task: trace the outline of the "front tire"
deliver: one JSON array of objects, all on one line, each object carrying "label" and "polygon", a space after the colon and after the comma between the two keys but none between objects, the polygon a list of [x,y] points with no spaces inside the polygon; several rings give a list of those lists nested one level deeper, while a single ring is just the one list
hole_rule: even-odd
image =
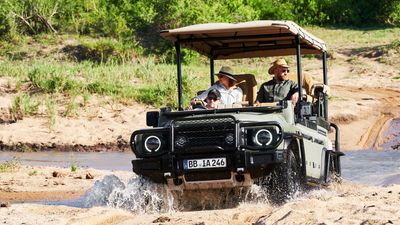
[{"label": "front tire", "polygon": [[266,177],[262,177],[257,179],[256,184],[263,186],[266,190],[268,198],[270,202],[276,204],[280,204],[294,197],[297,192],[302,189],[303,184],[302,180],[300,162],[298,155],[296,156],[292,148],[290,147],[287,152],[287,157],[286,162],[276,165],[270,175]]}]

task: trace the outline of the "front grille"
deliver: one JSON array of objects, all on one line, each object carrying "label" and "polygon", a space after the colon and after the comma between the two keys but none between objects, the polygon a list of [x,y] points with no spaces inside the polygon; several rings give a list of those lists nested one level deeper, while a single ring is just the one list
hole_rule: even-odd
[{"label": "front grille", "polygon": [[199,118],[187,120],[180,120],[174,121],[173,125],[174,139],[174,150],[182,150],[208,148],[212,146],[221,148],[225,150],[231,150],[235,148],[236,142],[235,121],[233,117],[218,117],[214,118]]}]

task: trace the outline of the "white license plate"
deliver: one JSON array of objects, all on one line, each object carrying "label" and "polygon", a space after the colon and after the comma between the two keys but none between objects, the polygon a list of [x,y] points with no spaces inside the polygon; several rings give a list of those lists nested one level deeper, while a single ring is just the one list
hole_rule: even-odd
[{"label": "white license plate", "polygon": [[226,167],[226,158],[224,157],[220,157],[222,158],[213,158],[197,159],[185,160],[183,161],[184,169],[187,170],[193,169],[212,168],[222,168]]}]

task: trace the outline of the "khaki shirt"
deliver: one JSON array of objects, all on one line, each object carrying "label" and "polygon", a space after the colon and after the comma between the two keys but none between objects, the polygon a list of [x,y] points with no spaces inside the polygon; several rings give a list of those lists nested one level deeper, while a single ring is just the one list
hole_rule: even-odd
[{"label": "khaki shirt", "polygon": [[290,100],[292,95],[297,92],[297,83],[292,80],[286,80],[279,82],[278,82],[274,79],[271,80],[262,84],[259,91],[257,95],[256,101],[261,102],[259,103],[268,102],[277,102],[283,100]]},{"label": "khaki shirt", "polygon": [[[302,80],[301,85],[302,83],[302,88],[306,90],[306,92],[308,95],[312,95],[312,92],[311,94],[313,83],[314,85],[313,79],[309,73],[303,72],[302,75]],[[297,82],[297,73],[290,73],[286,75],[286,77],[287,79],[292,80],[296,82]]]}]

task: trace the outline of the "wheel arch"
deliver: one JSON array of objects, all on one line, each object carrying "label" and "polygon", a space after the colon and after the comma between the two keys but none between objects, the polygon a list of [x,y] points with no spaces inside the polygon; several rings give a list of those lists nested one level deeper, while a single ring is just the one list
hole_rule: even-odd
[{"label": "wheel arch", "polygon": [[294,154],[297,160],[300,164],[301,178],[304,183],[307,181],[306,172],[306,159],[304,146],[304,142],[302,137],[297,135],[291,135],[290,139],[286,140],[288,141],[288,150],[290,147],[290,149]]}]

